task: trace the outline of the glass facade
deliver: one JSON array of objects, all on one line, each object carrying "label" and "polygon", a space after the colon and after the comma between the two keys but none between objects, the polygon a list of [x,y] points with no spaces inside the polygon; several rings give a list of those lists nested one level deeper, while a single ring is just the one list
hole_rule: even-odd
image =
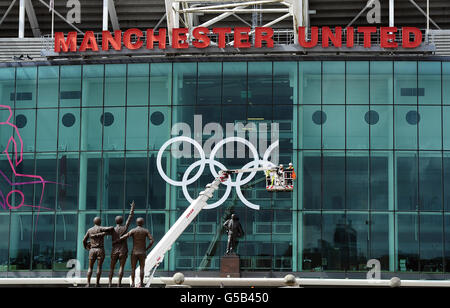
[{"label": "glass facade", "polygon": [[[201,173],[200,151],[187,142],[164,144],[178,135],[189,136],[205,149],[212,148],[222,139],[233,136],[245,138],[253,144],[261,158],[269,145],[278,139],[279,163],[293,162],[297,175],[294,193],[266,192],[263,173],[258,174],[238,188],[223,186],[211,201],[221,206],[202,211],[169,251],[159,271],[218,271],[227,240],[221,226],[232,211],[239,215],[245,234],[238,246],[242,271],[280,272],[301,272],[312,277],[327,273],[350,277],[352,273],[365,275],[367,260],[380,260],[382,270],[421,278],[450,272],[450,82],[450,63],[437,61],[302,61],[138,63],[0,67],[0,270],[0,276],[37,275],[64,276],[68,259],[78,259],[86,271],[88,255],[81,242],[94,217],[101,216],[103,225],[114,225],[115,215],[128,215],[129,203],[136,200],[136,217],[143,217],[157,242],[188,206],[186,194],[193,198],[214,178],[207,166]],[[251,147],[232,142],[215,152],[213,167],[241,168],[253,160]],[[111,242],[106,239],[105,273],[108,269]],[[161,172],[176,183],[185,182],[184,186],[173,185],[164,178]],[[244,201],[260,206],[258,210],[246,205]]]}]

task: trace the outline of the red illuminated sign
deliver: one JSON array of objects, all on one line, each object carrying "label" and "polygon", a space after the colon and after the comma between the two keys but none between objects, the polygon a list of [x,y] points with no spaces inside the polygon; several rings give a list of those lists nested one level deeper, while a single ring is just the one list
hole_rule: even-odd
[{"label": "red illuminated sign", "polygon": [[[122,50],[123,46],[129,50],[148,49],[154,49],[157,41],[159,49],[166,49],[169,44],[167,40],[167,29],[161,28],[156,32],[152,29],[147,29],[145,35],[140,29],[133,28],[125,31],[117,30],[112,34],[108,31],[103,31],[99,43],[93,31],[86,31],[80,46],[78,46],[78,32],[69,32],[66,37],[63,32],[56,32],[54,51],[58,53],[91,51],[95,52],[114,50],[118,51]],[[187,43],[189,30],[185,28],[176,28],[172,30],[170,47],[174,49],[185,49],[192,47],[203,49],[211,46],[211,35],[216,35],[218,48],[226,48],[226,34],[232,34],[233,40],[231,48],[273,48],[274,44],[273,36],[275,31],[269,27],[256,27],[253,32],[250,27],[222,28],[209,29],[204,27],[196,27],[192,32],[192,44]],[[321,45],[319,45],[319,27],[311,27],[311,33],[310,38],[306,40],[305,27],[299,27],[298,44],[305,49],[317,47],[327,48],[331,47],[342,48],[344,41],[347,48],[353,48],[355,44],[355,35],[362,36],[364,48],[371,48],[373,35],[379,31],[376,27],[349,27],[344,29],[338,26],[333,29],[326,27],[321,27]],[[402,37],[401,42],[396,42],[397,27],[380,27],[380,48],[416,48],[422,44],[422,34],[419,28],[412,27],[402,27]],[[249,37],[254,35],[254,41]]]}]

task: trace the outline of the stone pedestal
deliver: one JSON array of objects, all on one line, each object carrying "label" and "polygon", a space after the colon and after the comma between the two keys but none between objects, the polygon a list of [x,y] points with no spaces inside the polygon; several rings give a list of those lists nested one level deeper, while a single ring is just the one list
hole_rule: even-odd
[{"label": "stone pedestal", "polygon": [[240,259],[238,255],[234,254],[229,254],[231,255],[225,255],[221,258],[220,271],[220,277],[240,278]]}]

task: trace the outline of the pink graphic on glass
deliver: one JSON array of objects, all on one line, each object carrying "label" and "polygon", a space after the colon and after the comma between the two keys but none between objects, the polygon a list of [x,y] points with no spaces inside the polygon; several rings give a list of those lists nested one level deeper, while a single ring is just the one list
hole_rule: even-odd
[{"label": "pink graphic on glass", "polygon": [[[17,167],[23,162],[23,142],[17,126],[10,122],[13,113],[10,107],[5,105],[0,105],[0,111],[4,111],[5,108],[9,113],[6,121],[0,121],[0,128],[10,126],[13,130],[13,134],[9,139],[6,147],[3,152],[6,156],[14,178],[14,182],[10,180],[6,174],[5,175],[6,170],[0,170],[0,181],[2,177],[7,182],[8,191],[2,191],[0,187],[0,204],[5,210],[10,209],[18,209],[24,206],[37,208],[39,213],[40,209],[49,209],[41,206],[44,194],[45,186],[46,182],[42,177],[38,175],[22,174],[16,171]],[[41,184],[40,196],[38,205],[33,205],[33,200],[25,200],[25,195],[20,186],[27,185],[35,185],[37,184]],[[12,195],[21,202],[14,202],[16,205],[11,204]],[[13,160],[9,152],[10,146],[13,153]],[[17,143],[15,137],[19,139]],[[39,188],[35,191],[39,192]]]}]

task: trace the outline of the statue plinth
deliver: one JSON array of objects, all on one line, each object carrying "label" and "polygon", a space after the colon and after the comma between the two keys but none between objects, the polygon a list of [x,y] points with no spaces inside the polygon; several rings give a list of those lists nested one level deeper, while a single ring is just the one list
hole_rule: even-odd
[{"label": "statue plinth", "polygon": [[220,277],[240,278],[240,259],[238,255],[236,254],[226,254],[228,255],[224,255],[221,259],[220,272]]}]

